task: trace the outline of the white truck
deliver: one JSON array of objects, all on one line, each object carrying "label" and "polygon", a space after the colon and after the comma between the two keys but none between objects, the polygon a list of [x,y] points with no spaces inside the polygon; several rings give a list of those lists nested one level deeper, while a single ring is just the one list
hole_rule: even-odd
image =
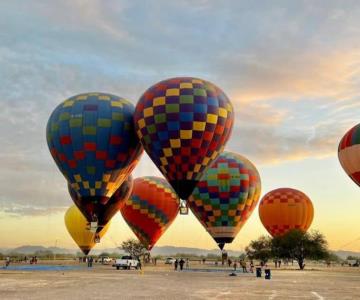
[{"label": "white truck", "polygon": [[116,259],[114,266],[115,266],[117,270],[122,269],[129,269],[133,268],[137,269],[140,267],[140,263],[138,259],[134,258],[131,256],[125,255],[127,256],[122,256],[121,259]]}]

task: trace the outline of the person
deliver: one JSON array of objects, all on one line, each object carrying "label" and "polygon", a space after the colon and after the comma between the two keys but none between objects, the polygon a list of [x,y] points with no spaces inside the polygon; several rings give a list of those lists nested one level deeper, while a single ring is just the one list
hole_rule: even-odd
[{"label": "person", "polygon": [[234,271],[236,271],[237,267],[237,262],[235,260],[233,266],[234,267]]},{"label": "person", "polygon": [[278,260],[278,266],[280,269],[281,265],[281,260]]},{"label": "person", "polygon": [[242,266],[243,273],[247,273],[246,263],[245,260],[243,260],[240,262],[241,268]]},{"label": "person", "polygon": [[227,261],[228,256],[227,252],[224,250],[222,250],[222,257],[221,255],[222,261],[222,265],[224,266],[226,259]]},{"label": "person", "polygon": [[176,259],[174,263],[174,270],[176,271],[178,267],[178,260]]},{"label": "person", "polygon": [[5,264],[5,268],[7,268],[9,266],[10,262],[10,258],[8,255],[6,258]]},{"label": "person", "polygon": [[253,273],[254,271],[254,264],[252,259],[250,262],[250,272]]},{"label": "person", "polygon": [[275,259],[274,262],[275,264],[275,268],[277,268],[278,262],[279,261]]},{"label": "person", "polygon": [[[138,258],[138,267],[141,271],[142,267],[142,266],[140,258]],[[155,264],[156,264],[156,263],[155,262]]]},{"label": "person", "polygon": [[228,262],[228,266],[230,267],[232,263],[231,259],[229,257]]},{"label": "person", "polygon": [[91,257],[87,257],[87,267],[90,268],[91,267],[90,258]]},{"label": "person", "polygon": [[205,264],[206,259],[204,257],[202,260],[203,265],[204,264]]},{"label": "person", "polygon": [[185,261],[183,259],[182,257],[179,262],[181,272],[183,269],[183,268]]}]

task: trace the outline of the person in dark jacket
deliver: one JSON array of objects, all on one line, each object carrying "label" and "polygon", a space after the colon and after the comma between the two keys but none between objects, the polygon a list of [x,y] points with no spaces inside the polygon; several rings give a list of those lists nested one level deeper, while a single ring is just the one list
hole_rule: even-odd
[{"label": "person in dark jacket", "polygon": [[178,263],[179,263],[177,259],[176,259],[174,263],[174,270],[176,271],[178,267]]},{"label": "person in dark jacket", "polygon": [[185,261],[181,258],[179,262],[180,268],[180,270],[183,270],[183,268]]}]

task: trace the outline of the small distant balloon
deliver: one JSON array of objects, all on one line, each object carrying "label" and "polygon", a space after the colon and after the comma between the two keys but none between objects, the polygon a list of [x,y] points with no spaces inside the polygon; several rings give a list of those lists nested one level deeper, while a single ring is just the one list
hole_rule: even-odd
[{"label": "small distant balloon", "polygon": [[309,197],[302,192],[298,190],[290,188],[280,188],[271,191],[264,195],[259,206],[259,214],[261,222],[267,230],[273,237],[282,235],[293,229],[297,229],[306,232],[310,226],[312,222],[314,214],[314,210],[313,205]]},{"label": "small distant balloon", "polygon": [[338,151],[338,157],[342,167],[348,175],[356,184],[360,186],[360,123],[352,128],[344,135],[339,144]]},{"label": "small distant balloon", "polygon": [[[96,244],[95,239],[96,233],[91,232],[88,228],[89,225],[86,219],[77,207],[73,204],[66,212],[64,218],[65,224],[68,231],[71,236],[75,242],[84,254],[87,255],[90,251]],[[110,223],[106,225],[96,234],[100,237],[103,237],[107,231]]]},{"label": "small distant balloon", "polygon": [[135,129],[144,149],[180,197],[185,200],[190,196],[203,172],[222,151],[231,133],[234,117],[233,108],[231,102],[222,90],[208,81],[191,77],[178,77],[162,81],[150,87],[140,98],[136,106],[134,117]]},{"label": "small distant balloon", "polygon": [[206,171],[194,190],[188,201],[191,210],[200,222],[212,237],[218,244],[220,249],[223,249],[225,243],[231,243],[252,213],[260,197],[261,189],[261,183],[260,176],[255,166],[246,158],[239,154],[225,151],[219,155]]},{"label": "small distant balloon", "polygon": [[120,211],[126,222],[144,246],[149,250],[151,250],[158,240],[175,219],[178,213],[180,201],[177,195],[170,185],[163,178],[147,176],[147,177],[135,178],[131,195],[125,202]]}]

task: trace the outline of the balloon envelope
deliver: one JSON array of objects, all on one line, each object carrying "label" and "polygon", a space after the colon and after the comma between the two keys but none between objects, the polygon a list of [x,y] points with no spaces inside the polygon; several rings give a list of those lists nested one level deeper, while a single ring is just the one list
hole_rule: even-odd
[{"label": "balloon envelope", "polygon": [[179,199],[175,192],[167,182],[163,178],[149,176],[149,177],[135,178],[131,195],[120,210],[125,220],[138,238],[148,250],[151,250],[157,241],[174,220],[178,213],[179,209]]},{"label": "balloon envelope", "polygon": [[360,186],[360,123],[349,130],[344,136],[341,140],[338,149],[338,154],[339,160],[344,170],[355,183]]},{"label": "balloon envelope", "polygon": [[[95,233],[90,232],[87,228],[89,226],[87,221],[78,208],[73,204],[66,212],[64,218],[66,227],[69,233],[75,242],[86,256],[95,245]],[[108,230],[110,222],[105,227],[104,226],[98,234],[101,239]]]},{"label": "balloon envelope", "polygon": [[50,116],[47,126],[47,140],[50,151],[57,165],[73,189],[82,197],[83,201],[105,203],[131,172],[139,158],[142,151],[142,147],[134,130],[133,119],[134,106],[129,101],[114,95],[99,93],[86,93],[71,97],[59,105]]},{"label": "balloon envelope", "polygon": [[247,220],[256,206],[260,196],[261,190],[261,183],[259,174],[255,166],[247,159],[239,154],[228,152],[223,152],[215,160],[205,172],[202,178],[198,183],[188,201],[189,207],[197,218],[222,249],[225,243],[231,243]]},{"label": "balloon envelope", "polygon": [[98,222],[99,229],[107,224],[112,218],[120,209],[124,205],[124,201],[129,197],[132,190],[133,184],[133,180],[131,174],[121,185],[115,192],[111,198],[105,203],[84,201],[82,197],[78,193],[73,190],[69,184],[68,185],[69,192],[74,202],[89,222],[94,220],[94,216],[95,214]]},{"label": "balloon envelope", "polygon": [[285,234],[287,231],[294,229],[298,229],[306,232],[310,226],[312,222],[314,214],[314,209],[310,198],[302,192],[298,190],[290,188],[280,188],[268,192],[262,199],[259,206],[259,215],[262,223],[267,230],[273,237]]},{"label": "balloon envelope", "polygon": [[162,81],[149,88],[141,97],[136,106],[134,118],[136,132],[147,153],[181,198],[187,200],[206,167],[219,155],[226,143],[232,130],[234,116],[232,104],[222,90],[210,82],[200,79],[189,77],[179,77]]}]

